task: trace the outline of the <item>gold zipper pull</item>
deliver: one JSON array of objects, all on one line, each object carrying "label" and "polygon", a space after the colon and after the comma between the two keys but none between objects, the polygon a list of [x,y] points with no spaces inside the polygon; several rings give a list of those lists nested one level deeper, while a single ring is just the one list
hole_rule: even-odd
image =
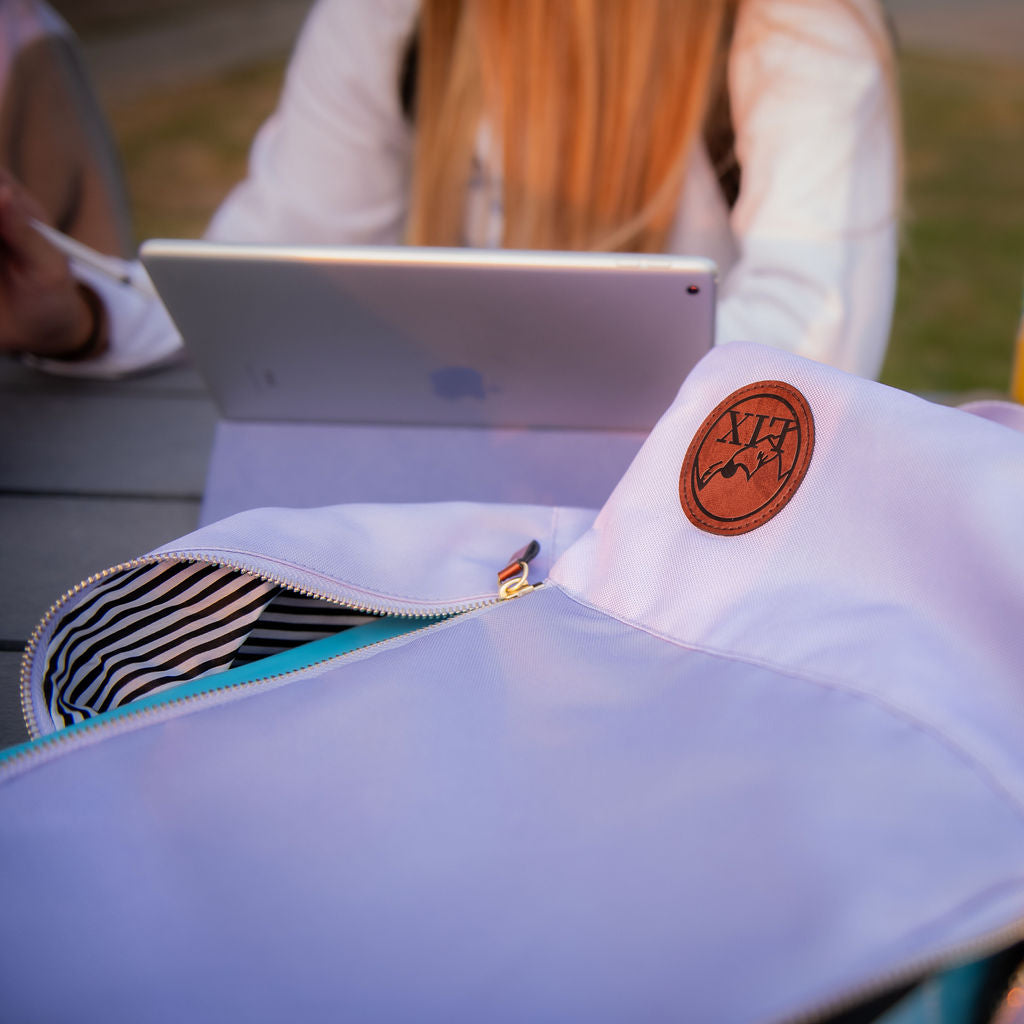
[{"label": "gold zipper pull", "polygon": [[526,546],[512,556],[507,564],[497,575],[499,586],[498,596],[500,600],[509,600],[535,588],[535,585],[528,583],[529,564],[540,551],[540,543],[536,540],[532,540]]}]

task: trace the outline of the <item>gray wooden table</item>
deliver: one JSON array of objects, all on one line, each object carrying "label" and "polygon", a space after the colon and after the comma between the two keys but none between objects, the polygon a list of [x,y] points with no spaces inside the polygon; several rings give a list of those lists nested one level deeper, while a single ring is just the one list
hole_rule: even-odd
[{"label": "gray wooden table", "polygon": [[21,651],[32,629],[54,601],[69,588],[92,573],[142,553],[195,528],[216,415],[198,375],[187,366],[168,369],[134,380],[107,383],[53,378],[4,359],[0,364],[0,586],[0,747],[26,739],[18,694]]}]

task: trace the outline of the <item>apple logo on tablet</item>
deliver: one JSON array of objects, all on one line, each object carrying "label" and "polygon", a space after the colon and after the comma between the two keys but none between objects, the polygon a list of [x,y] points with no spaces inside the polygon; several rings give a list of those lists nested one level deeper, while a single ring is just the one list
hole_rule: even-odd
[{"label": "apple logo on tablet", "polygon": [[462,398],[475,398],[483,400],[486,396],[483,379],[480,372],[470,367],[458,366],[441,367],[430,375],[434,393],[441,398],[451,400]]}]

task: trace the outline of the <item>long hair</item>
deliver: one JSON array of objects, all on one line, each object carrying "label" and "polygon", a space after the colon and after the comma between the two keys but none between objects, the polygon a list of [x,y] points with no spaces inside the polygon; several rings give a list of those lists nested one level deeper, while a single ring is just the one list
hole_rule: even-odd
[{"label": "long hair", "polygon": [[672,225],[691,148],[712,115],[721,121],[730,28],[739,0],[423,0],[419,24],[413,188],[407,240],[413,244],[456,245],[461,242],[467,186],[481,125],[486,125],[501,172],[504,247],[513,248],[662,252]]}]

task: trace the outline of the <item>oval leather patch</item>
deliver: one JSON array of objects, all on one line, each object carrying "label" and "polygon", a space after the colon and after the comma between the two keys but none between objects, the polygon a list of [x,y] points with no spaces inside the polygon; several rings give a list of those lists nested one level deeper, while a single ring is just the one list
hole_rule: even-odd
[{"label": "oval leather patch", "polygon": [[682,507],[689,520],[701,529],[714,534],[733,535],[749,532],[774,517],[791,499],[803,479],[810,462],[814,439],[813,417],[805,397],[795,388],[781,381],[762,381],[745,387],[726,397],[706,418],[689,445],[680,473],[679,490]]}]

